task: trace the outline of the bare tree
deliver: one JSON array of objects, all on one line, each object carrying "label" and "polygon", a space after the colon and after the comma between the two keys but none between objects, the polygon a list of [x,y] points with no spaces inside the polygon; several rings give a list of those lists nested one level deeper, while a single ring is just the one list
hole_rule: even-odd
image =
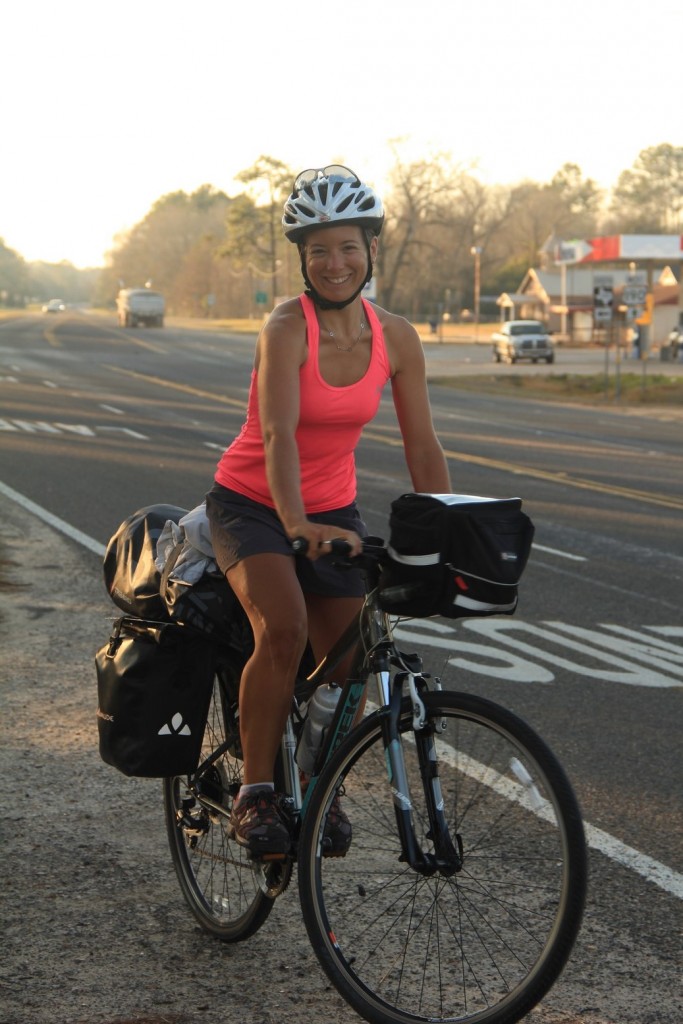
[{"label": "bare tree", "polygon": [[483,274],[488,274],[492,241],[509,214],[507,197],[502,190],[486,187],[468,171],[447,158],[442,157],[406,165],[398,159],[391,180],[391,190],[387,197],[388,227],[381,265],[381,301],[414,317],[460,309],[466,304],[471,305],[474,271],[473,251],[477,249]]}]

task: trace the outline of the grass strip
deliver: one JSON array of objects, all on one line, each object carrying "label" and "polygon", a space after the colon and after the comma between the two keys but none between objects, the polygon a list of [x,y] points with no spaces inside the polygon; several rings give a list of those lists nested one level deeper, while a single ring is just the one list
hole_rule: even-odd
[{"label": "grass strip", "polygon": [[668,406],[683,409],[683,377],[628,372],[622,373],[618,379],[613,373],[606,379],[604,374],[517,375],[513,376],[490,375],[429,377],[431,384],[458,390],[533,399],[577,402],[588,405],[598,405],[619,400],[622,404]]}]

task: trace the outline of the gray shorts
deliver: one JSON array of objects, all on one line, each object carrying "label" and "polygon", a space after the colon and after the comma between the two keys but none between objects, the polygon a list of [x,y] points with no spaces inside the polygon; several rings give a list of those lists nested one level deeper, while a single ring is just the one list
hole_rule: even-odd
[{"label": "gray shorts", "polygon": [[[274,553],[293,555],[291,543],[275,510],[215,482],[205,499],[215,557],[220,570],[225,574],[235,564],[248,556],[261,553]],[[314,561],[299,556],[295,559],[297,575],[304,593],[335,597],[364,596],[365,588],[360,570],[336,568],[328,557]],[[311,514],[307,516],[312,522],[330,524],[354,531],[364,538],[368,532],[355,503],[339,509]]]}]

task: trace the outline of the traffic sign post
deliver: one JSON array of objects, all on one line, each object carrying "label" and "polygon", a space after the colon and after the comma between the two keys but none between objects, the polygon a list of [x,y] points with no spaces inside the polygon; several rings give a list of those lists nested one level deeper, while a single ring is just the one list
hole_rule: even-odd
[{"label": "traffic sign post", "polygon": [[593,316],[595,324],[608,324],[612,321],[614,296],[613,285],[613,279],[611,275],[601,274],[595,274],[593,280]]}]

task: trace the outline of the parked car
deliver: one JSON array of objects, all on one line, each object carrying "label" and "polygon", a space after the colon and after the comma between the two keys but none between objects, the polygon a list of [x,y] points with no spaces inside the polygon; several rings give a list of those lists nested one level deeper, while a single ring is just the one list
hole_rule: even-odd
[{"label": "parked car", "polygon": [[45,313],[56,313],[65,311],[66,306],[63,300],[56,298],[50,300],[42,306],[42,311]]},{"label": "parked car", "polygon": [[539,320],[511,320],[501,325],[500,329],[492,335],[491,339],[493,346],[493,356],[496,362],[506,361],[514,363],[521,359],[530,359],[533,363],[543,360],[549,364],[554,362],[555,357],[554,344],[545,327]]}]

